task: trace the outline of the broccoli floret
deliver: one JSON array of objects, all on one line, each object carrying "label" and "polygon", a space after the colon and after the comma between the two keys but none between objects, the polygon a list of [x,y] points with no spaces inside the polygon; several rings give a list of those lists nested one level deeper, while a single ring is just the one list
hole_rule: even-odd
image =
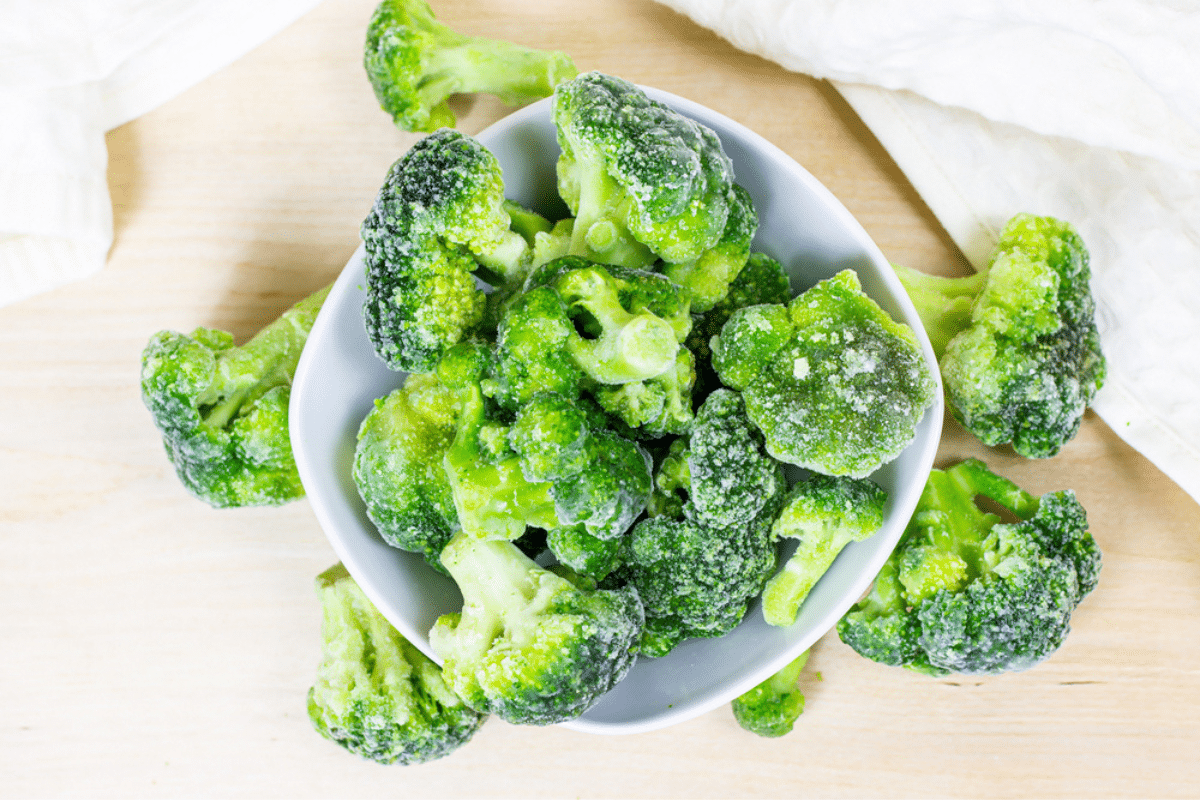
[{"label": "broccoli floret", "polygon": [[645,604],[647,624],[641,652],[651,656],[663,656],[686,638],[723,636],[742,620],[751,599],[758,595],[778,564],[771,529],[787,489],[781,466],[762,452],[760,438],[745,416],[739,395],[727,389],[712,393],[699,411],[689,438],[675,440],[656,472],[656,494],[651,516],[634,526],[618,574],[636,587]]},{"label": "broccoli floret", "polygon": [[487,718],[462,702],[446,683],[439,668],[396,631],[371,603],[340,563],[317,577],[317,589],[323,611],[323,657],[307,701],[307,713],[318,733],[354,754],[384,764],[420,764],[447,756],[468,741]]},{"label": "broccoli floret", "polygon": [[592,385],[591,392],[598,405],[606,412],[629,427],[632,434],[644,438],[657,438],[670,434],[683,434],[690,428],[693,418],[693,392],[696,376],[695,358],[686,347],[680,347],[673,367],[652,378],[616,385]]},{"label": "broccoli floret", "polygon": [[595,581],[601,581],[615,570],[619,564],[625,541],[623,537],[603,539],[593,535],[585,525],[574,525],[555,529],[547,533],[547,546],[557,561],[579,575]]},{"label": "broccoli floret", "polygon": [[800,294],[787,305],[756,305],[735,312],[712,342],[714,368],[726,386],[742,391],[750,418],[765,436],[767,450],[777,459],[825,474],[864,477],[895,457],[914,439],[918,422],[935,398],[936,382],[921,353],[915,334],[905,325],[895,322],[863,292],[855,272],[846,269]]},{"label": "broccoli floret", "polygon": [[648,266],[659,258],[674,264],[693,262],[719,243],[726,227],[733,182],[732,164],[714,131],[649,98],[635,85],[615,77],[592,71],[555,87],[553,112],[561,153],[557,166],[559,193],[575,217],[570,252],[599,262],[637,268]]},{"label": "broccoli floret", "polygon": [[449,480],[442,466],[444,457],[454,439],[461,410],[455,393],[440,382],[435,375],[408,375],[403,387],[378,400],[359,428],[352,475],[369,517],[387,543],[395,547],[422,554],[435,569],[444,572],[440,559],[441,550],[459,527]]},{"label": "broccoli floret", "polygon": [[1030,458],[1052,457],[1078,432],[1085,409],[1105,380],[1106,366],[1095,321],[1088,250],[1072,226],[1059,219],[1020,214],[1008,222],[984,271],[964,278],[941,278],[896,266],[896,271],[918,310],[940,360],[948,408],[963,426],[989,446],[1011,442],[1015,452]]},{"label": "broccoli floret", "polygon": [[[743,187],[734,183],[729,198],[729,213],[724,231],[719,241],[694,261],[677,264],[665,264],[662,270],[671,280],[685,288],[690,294],[692,311],[700,313],[707,312],[724,299],[749,258],[751,243],[758,228],[758,219],[749,194]],[[791,299],[789,294],[784,300]]]},{"label": "broccoli floret", "polygon": [[770,738],[780,737],[792,731],[795,722],[803,712],[805,699],[797,684],[800,675],[808,659],[809,651],[806,650],[782,669],[731,702],[731,708],[736,721],[743,729],[760,736]]},{"label": "broccoli floret", "polygon": [[528,269],[531,248],[523,236],[511,228],[512,220],[506,209],[501,169],[495,157],[475,139],[447,128],[421,139],[392,166],[361,229],[366,253],[366,297],[363,308],[364,325],[379,357],[392,369],[414,372],[431,372],[446,349],[484,328],[486,300],[484,292],[476,284],[477,277],[498,288],[519,285]]},{"label": "broccoli floret", "polygon": [[695,356],[696,381],[692,396],[701,401],[712,391],[721,385],[712,365],[711,339],[718,334],[733,313],[739,309],[762,304],[785,304],[793,298],[788,276],[781,263],[763,253],[751,253],[745,265],[730,285],[726,297],[703,314],[695,317],[693,327],[684,344]]},{"label": "broccoli floret", "polygon": [[463,611],[441,616],[430,633],[431,646],[443,661],[443,675],[455,692],[477,711],[492,713],[514,724],[553,724],[578,717],[621,680],[632,666],[643,622],[643,609],[633,588],[587,590],[577,587],[570,581],[537,565],[510,542],[478,539],[459,534],[447,546],[441,558],[463,594]]},{"label": "broccoli floret", "polygon": [[443,127],[454,127],[456,120],[446,101],[454,93],[490,93],[512,106],[551,95],[556,84],[577,74],[571,59],[563,52],[536,50],[505,41],[461,35],[436,19],[426,0],[385,0],[376,9],[368,24],[364,54],[364,67],[381,107],[391,115],[399,128],[415,132],[430,132]]},{"label": "broccoli floret", "polygon": [[[969,459],[949,469],[932,471],[907,529],[875,583],[873,591],[838,622],[841,639],[866,658],[935,675],[951,673],[990,674],[1028,669],[1044,660],[1061,645],[1069,631],[1070,614],[1097,583],[1101,554],[1087,527],[1086,513],[1072,491],[1058,491],[1035,497],[990,470],[979,460]],[[1009,524],[979,508],[974,499],[981,495],[1001,505],[1020,521]]]},{"label": "broccoli floret", "polygon": [[288,409],[291,382],[305,342],[330,287],[325,287],[296,304],[239,348],[230,333],[198,327],[190,336],[166,329],[152,336],[141,354],[141,397],[162,435],[167,455],[185,489],[214,507],[277,505],[304,496],[289,440]]},{"label": "broccoli floret", "polygon": [[776,521],[773,530],[776,540],[787,538],[798,539],[797,548],[781,570],[767,582],[762,597],[764,619],[771,625],[788,626],[795,621],[800,605],[847,544],[868,538],[883,525],[887,493],[871,480],[814,474],[791,487],[783,510]]}]

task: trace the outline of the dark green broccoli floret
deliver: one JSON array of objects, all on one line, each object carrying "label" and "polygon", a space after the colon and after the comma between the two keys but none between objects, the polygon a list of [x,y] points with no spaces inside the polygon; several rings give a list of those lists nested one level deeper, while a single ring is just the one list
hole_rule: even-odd
[{"label": "dark green broccoli floret", "polygon": [[308,715],[318,733],[354,754],[384,764],[419,764],[442,758],[466,743],[487,718],[457,697],[444,680],[440,669],[390,625],[372,604],[340,563],[318,577],[317,588],[323,611],[323,657],[307,701]]},{"label": "dark green broccoli floret", "polygon": [[359,428],[352,475],[369,517],[389,545],[421,554],[441,572],[440,551],[459,527],[449,480],[443,468],[443,457],[454,439],[461,410],[456,394],[432,375],[413,374],[408,376],[403,387],[378,400]]},{"label": "dark green broccoli floret", "polygon": [[[1068,635],[1071,612],[1096,585],[1102,555],[1087,528],[1086,513],[1071,491],[1057,491],[1036,497],[990,471],[984,463],[971,458],[947,470],[933,470],[906,531],[878,577],[870,595],[850,610],[837,624],[841,639],[866,658],[935,675],[950,673],[993,674],[1030,668],[1051,655]],[[1011,524],[981,510],[974,499],[981,494],[1012,512],[1020,521]]]},{"label": "dark green broccoli floret", "polygon": [[758,685],[733,700],[731,706],[735,719],[742,728],[763,737],[776,738],[791,732],[795,722],[804,710],[805,699],[797,684],[810,652],[806,650],[790,663]]},{"label": "dark green broccoli floret", "polygon": [[798,539],[797,548],[780,572],[768,581],[762,596],[764,618],[770,625],[787,626],[794,622],[801,604],[844,547],[850,543],[868,538],[883,525],[887,493],[871,480],[814,474],[793,486],[789,492],[786,503],[773,528],[775,539]]},{"label": "dark green broccoli floret", "polygon": [[591,431],[585,441],[584,466],[577,473],[554,480],[552,490],[557,518],[561,525],[585,524],[588,534],[604,540],[610,540],[622,536],[646,507],[652,488],[651,466],[649,456],[636,443],[613,432],[601,429]]},{"label": "dark green broccoli floret", "polygon": [[761,439],[747,419],[739,396],[728,389],[712,393],[698,412],[690,437],[675,441],[656,471],[656,490],[651,517],[633,527],[618,573],[637,588],[646,608],[647,628],[641,651],[652,656],[664,655],[685,638],[722,636],[742,621],[750,600],[759,594],[778,563],[771,529],[787,488],[781,466],[762,452]]},{"label": "dark green broccoli floret", "polygon": [[450,541],[441,558],[461,590],[465,602],[461,612],[441,616],[429,635],[432,647],[443,660],[443,675],[457,694],[476,710],[490,712],[514,724],[553,724],[578,717],[621,680],[632,666],[644,616],[637,593],[631,588],[586,590],[531,561],[510,542],[478,540],[461,534]]},{"label": "dark green broccoli floret", "polygon": [[292,378],[309,332],[329,290],[328,286],[296,304],[242,346],[235,346],[231,333],[198,327],[190,336],[166,329],[153,335],[142,352],[140,377],[142,398],[161,434],[167,454],[186,490],[215,507],[278,505],[304,495],[289,440],[288,409]]},{"label": "dark green broccoli floret", "polygon": [[710,341],[721,329],[735,311],[749,306],[765,304],[785,304],[793,298],[788,276],[781,263],[762,253],[751,253],[745,265],[730,285],[727,296],[702,315],[695,317],[694,325],[684,344],[694,354],[696,375],[694,397],[701,400],[721,384],[712,366],[712,353]]},{"label": "dark green broccoli floret", "polygon": [[600,262],[630,267],[647,267],[658,258],[677,264],[692,262],[718,244],[726,228],[733,176],[731,162],[714,132],[658,102],[627,81],[593,71],[556,86],[553,113],[561,152],[557,167],[559,193],[575,216],[570,252]]},{"label": "dark green broccoli floret", "polygon": [[573,525],[549,531],[547,535],[547,546],[558,562],[579,575],[597,581],[602,580],[615,570],[619,564],[625,540],[621,537],[603,539],[591,534],[585,525]]},{"label": "dark green broccoli floret", "polygon": [[896,266],[897,273],[915,305],[939,357],[948,406],[955,419],[988,446],[1011,442],[1015,451],[1031,459],[1053,456],[1078,432],[1085,409],[1103,383],[1106,367],[1096,324],[1087,248],[1071,225],[1058,219],[1022,214],[1009,220],[984,271],[964,278],[941,278]]},{"label": "dark green broccoli floret", "polygon": [[935,399],[936,381],[921,353],[915,334],[905,325],[895,322],[866,294],[853,270],[844,270],[800,294],[787,305],[756,305],[735,312],[712,342],[714,366],[724,384],[742,392],[750,418],[765,436],[767,450],[777,459],[825,474],[864,477],[895,457],[913,440],[920,418]]},{"label": "dark green broccoli floret", "polygon": [[692,311],[701,313],[709,311],[726,297],[733,282],[745,266],[750,255],[750,247],[758,226],[758,219],[749,194],[743,187],[733,184],[729,199],[729,214],[723,234],[718,243],[691,262],[664,265],[662,272],[690,293]]},{"label": "dark green broccoli floret", "polygon": [[531,49],[506,41],[461,35],[436,19],[426,0],[385,0],[376,9],[368,25],[364,53],[364,67],[381,107],[392,116],[397,126],[408,131],[431,132],[442,127],[454,127],[455,118],[446,101],[454,93],[490,93],[512,106],[551,95],[556,84],[577,74],[571,59],[562,52]]},{"label": "dark green broccoli floret", "polygon": [[531,246],[511,225],[511,217],[505,209],[504,190],[500,166],[495,157],[475,139],[446,128],[423,138],[392,166],[361,229],[366,253],[366,296],[363,309],[364,325],[378,355],[393,369],[415,372],[430,372],[447,348],[484,328],[486,298],[475,277],[502,288],[518,285],[526,276]]}]

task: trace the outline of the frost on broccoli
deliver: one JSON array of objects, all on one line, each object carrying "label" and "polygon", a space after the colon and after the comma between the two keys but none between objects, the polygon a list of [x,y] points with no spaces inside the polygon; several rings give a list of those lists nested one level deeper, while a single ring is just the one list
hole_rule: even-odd
[{"label": "frost on broccoli", "polygon": [[868,538],[883,525],[887,493],[871,480],[814,474],[790,488],[784,508],[775,522],[773,533],[776,539],[797,539],[797,548],[781,570],[767,582],[762,597],[764,619],[771,625],[788,626],[795,621],[798,611],[808,594],[848,544]]},{"label": "frost on broccoli", "polygon": [[755,305],[735,312],[712,342],[714,368],[726,386],[742,391],[750,418],[764,434],[767,450],[777,459],[825,474],[864,477],[894,458],[914,439],[918,422],[935,398],[936,383],[910,328],[894,321],[863,292],[854,271],[844,270],[802,293],[786,305]]},{"label": "frost on broccoli", "polygon": [[512,219],[506,208],[500,164],[476,139],[446,128],[420,140],[392,166],[360,230],[366,251],[366,297],[363,308],[364,325],[378,356],[392,369],[414,372],[431,372],[444,352],[458,342],[483,330],[487,299],[477,284],[476,277],[499,288],[519,285],[526,278],[531,246],[522,234],[512,229]]},{"label": "frost on broccoli", "polygon": [[408,375],[403,387],[378,400],[359,428],[352,472],[353,480],[366,506],[367,514],[387,543],[395,547],[420,554],[436,569],[444,572],[440,559],[441,550],[459,527],[450,483],[442,465],[445,454],[453,441],[462,409],[455,394],[433,375]]},{"label": "frost on broccoli", "polygon": [[384,0],[375,10],[368,24],[362,62],[380,105],[404,131],[431,132],[443,127],[453,128],[456,120],[446,100],[455,93],[491,93],[512,106],[549,96],[557,83],[575,76],[576,70],[570,58],[562,52],[537,50],[501,40],[461,35],[436,19],[426,0]]},{"label": "frost on broccoli", "polygon": [[646,631],[642,643],[642,653],[661,657],[687,638],[723,636],[742,620],[751,600],[758,595],[778,564],[770,527],[780,509],[787,486],[781,468],[761,450],[761,438],[745,416],[739,395],[722,389],[710,396],[699,410],[690,436],[675,441],[657,470],[653,515],[634,526],[617,573],[637,589],[646,608]]},{"label": "frost on broccoli", "polygon": [[409,765],[429,762],[446,756],[468,742],[487,717],[469,707],[448,687],[439,668],[392,627],[371,603],[340,563],[318,577],[317,588],[323,611],[323,657],[307,701],[308,715],[318,733],[354,754],[379,763]]},{"label": "frost on broccoli", "polygon": [[[1055,652],[1069,633],[1071,613],[1096,585],[1102,554],[1088,530],[1086,514],[1072,491],[1058,491],[1036,497],[991,471],[981,461],[969,459],[949,469],[932,471],[908,528],[874,583],[872,591],[839,621],[837,631],[842,640],[868,659],[935,675],[951,673],[994,674],[1031,668]],[[1016,516],[1018,522],[1007,523],[976,505],[976,496],[989,498]]]},{"label": "frost on broccoli", "polygon": [[695,261],[720,242],[728,221],[733,175],[731,163],[714,132],[649,97],[635,85],[615,77],[592,71],[555,87],[553,112],[561,153],[557,167],[559,192],[575,217],[570,252],[599,262],[637,268],[649,266],[659,258],[676,265]]},{"label": "frost on broccoli", "polygon": [[230,333],[198,327],[191,335],[165,330],[153,335],[142,352],[140,381],[142,398],[162,436],[167,454],[186,490],[215,507],[280,504],[304,496],[289,440],[288,413],[291,381],[308,335],[330,287],[326,287],[296,304],[242,346],[235,346]]},{"label": "frost on broccoli", "polygon": [[578,717],[625,676],[633,663],[644,619],[641,602],[633,588],[587,589],[534,563],[510,542],[476,539],[461,535],[451,540],[443,554],[443,562],[463,593],[463,611],[441,616],[429,635],[432,647],[443,660],[443,674],[454,691],[476,710],[495,714],[513,724],[549,725]]},{"label": "frost on broccoli", "polygon": [[791,732],[805,705],[805,698],[798,686],[799,677],[808,659],[809,651],[805,650],[797,658],[762,682],[733,700],[730,705],[735,719],[742,728],[757,735],[768,738],[777,738]]},{"label": "frost on broccoli", "polygon": [[989,446],[1010,442],[1017,453],[1034,458],[1054,456],[1079,430],[1085,409],[1103,383],[1106,367],[1096,325],[1087,248],[1072,226],[1058,219],[1022,214],[1009,220],[984,271],[964,278],[941,278],[896,266],[938,354],[950,412],[969,431]]}]

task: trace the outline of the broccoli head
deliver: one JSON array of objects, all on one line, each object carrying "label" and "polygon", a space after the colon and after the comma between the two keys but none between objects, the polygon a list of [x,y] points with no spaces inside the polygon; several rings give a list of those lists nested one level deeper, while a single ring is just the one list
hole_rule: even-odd
[{"label": "broccoli head", "polygon": [[317,588],[323,611],[323,657],[308,696],[307,713],[318,733],[354,754],[384,764],[419,764],[442,758],[468,742],[487,717],[469,707],[448,687],[438,666],[400,635],[371,603],[340,563],[318,577]]},{"label": "broccoli head", "polygon": [[366,251],[366,297],[363,308],[364,325],[378,356],[392,369],[414,372],[431,372],[446,349],[484,328],[486,298],[475,277],[497,287],[516,285],[525,279],[530,253],[529,242],[515,230],[505,204],[501,167],[495,157],[475,139],[445,128],[420,140],[392,166],[360,230]]},{"label": "broccoli head", "polygon": [[724,299],[729,292],[730,286],[746,264],[750,254],[750,247],[758,226],[758,219],[749,194],[743,187],[734,183],[729,198],[729,214],[720,240],[711,249],[704,251],[695,261],[664,265],[663,273],[687,290],[690,296],[692,311],[700,313],[707,312]]},{"label": "broccoli head", "polygon": [[1070,224],[1053,218],[1020,214],[1007,223],[984,271],[964,278],[941,278],[901,267],[895,268],[920,315],[940,360],[948,407],[959,423],[990,447],[1010,442],[1017,453],[1030,458],[1052,457],[1077,433],[1087,406],[1103,383],[1106,367],[1095,319],[1095,306],[1090,287],[1089,255],[1084,243]]},{"label": "broccoli head", "polygon": [[444,572],[440,559],[441,550],[459,527],[450,482],[442,466],[445,454],[454,439],[462,409],[455,392],[440,382],[435,375],[409,374],[403,387],[378,400],[359,428],[352,473],[354,482],[366,506],[368,516],[389,545],[421,554],[435,569]]},{"label": "broccoli head", "polygon": [[[949,469],[932,471],[911,521],[868,596],[851,609],[837,624],[841,639],[866,658],[935,675],[951,673],[990,674],[1028,669],[1051,655],[1068,636],[1071,613],[1097,583],[1101,554],[1087,527],[1086,513],[1072,491],[1058,491],[1036,497],[989,470],[981,460],[969,459]],[[1019,521],[1008,523],[978,507],[976,496],[986,497],[1013,513]]]},{"label": "broccoli head", "polygon": [[531,49],[506,41],[461,35],[436,19],[426,0],[384,0],[375,10],[368,24],[364,53],[364,67],[381,107],[391,115],[399,128],[415,132],[431,132],[443,127],[453,128],[456,120],[446,100],[454,93],[490,93],[512,106],[551,95],[556,84],[577,74],[571,59],[562,52]]},{"label": "broccoli head", "polygon": [[920,418],[935,399],[936,382],[921,353],[915,334],[905,325],[895,322],[864,292],[854,271],[844,270],[795,297],[788,305],[756,305],[735,311],[711,343],[714,367],[725,385],[743,392],[748,416],[764,434],[767,449],[776,459],[825,474],[864,477],[895,457],[913,440]]},{"label": "broccoli head", "polygon": [[547,546],[559,564],[563,565],[579,576],[596,581],[601,581],[609,575],[619,566],[625,542],[624,537],[603,539],[593,535],[585,525],[578,524],[554,529],[547,533]]},{"label": "broccoli head", "polygon": [[795,722],[803,712],[805,699],[797,684],[800,675],[808,659],[809,651],[805,651],[782,669],[730,702],[735,719],[742,728],[763,737],[776,738],[791,732]]},{"label": "broccoli head", "polygon": [[771,625],[788,626],[794,622],[801,604],[844,547],[850,543],[868,538],[883,525],[887,493],[871,480],[814,474],[792,486],[784,507],[772,531],[777,540],[788,538],[798,540],[796,549],[781,571],[771,578],[764,589],[762,598],[764,619]]},{"label": "broccoli head", "polygon": [[630,534],[617,575],[635,586],[643,600],[647,621],[641,651],[651,656],[663,656],[686,638],[723,636],[738,624],[777,566],[777,554],[770,530],[787,488],[781,466],[762,452],[760,436],[746,418],[739,395],[727,389],[712,393],[699,410],[690,436],[674,441],[656,472],[656,492],[651,508],[656,515],[637,523]]},{"label": "broccoli head", "polygon": [[635,268],[648,266],[660,258],[673,265],[694,262],[719,243],[725,231],[733,189],[733,168],[715,132],[647,96],[641,89],[622,79],[592,71],[555,87],[553,112],[561,153],[557,166],[559,193],[575,217],[570,252],[599,262]]},{"label": "broccoli head", "polygon": [[242,346],[235,346],[231,333],[198,327],[190,336],[166,329],[153,335],[142,352],[140,381],[143,401],[162,435],[167,454],[186,490],[215,507],[277,505],[304,496],[289,440],[288,413],[291,381],[308,335],[330,287],[325,287],[296,304]]},{"label": "broccoli head", "polygon": [[577,718],[621,680],[632,666],[644,618],[638,595],[632,588],[588,589],[539,566],[508,541],[475,539],[461,534],[450,541],[442,555],[443,562],[461,590],[465,602],[461,612],[441,616],[430,633],[431,646],[443,661],[443,675],[454,691],[476,710],[495,714],[510,723],[544,725]]}]

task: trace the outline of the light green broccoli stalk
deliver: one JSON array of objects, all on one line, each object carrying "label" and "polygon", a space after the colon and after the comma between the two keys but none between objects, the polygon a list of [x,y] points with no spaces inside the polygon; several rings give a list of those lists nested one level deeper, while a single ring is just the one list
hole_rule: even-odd
[{"label": "light green broccoli stalk", "polygon": [[359,428],[352,472],[353,480],[366,506],[367,514],[387,544],[423,555],[430,565],[444,573],[439,554],[459,526],[450,483],[442,465],[445,454],[454,440],[462,408],[456,393],[439,381],[435,375],[410,374],[403,387],[378,400]]},{"label": "light green broccoli stalk", "polygon": [[[874,584],[872,591],[839,621],[837,631],[842,640],[866,658],[935,675],[951,673],[990,674],[1028,669],[1046,659],[1060,646],[1069,632],[1071,613],[1097,583],[1101,554],[1087,527],[1086,513],[1072,491],[1056,491],[1036,498],[990,470],[981,460],[969,459],[949,469],[932,471],[907,529]],[[1006,524],[997,515],[982,511],[975,501],[981,494],[1012,512],[1020,521]]]},{"label": "light green broccoli stalk", "polygon": [[478,539],[459,534],[447,546],[441,559],[458,585],[465,601],[461,612],[441,616],[430,633],[431,646],[443,661],[443,675],[454,690],[470,706],[516,724],[548,725],[577,718],[621,680],[632,666],[644,618],[641,603],[634,589],[581,589],[568,579],[538,566],[510,542]]},{"label": "light green broccoli stalk", "polygon": [[855,272],[846,269],[800,294],[787,305],[756,305],[736,311],[712,341],[713,365],[725,385],[743,392],[748,416],[763,433],[768,452],[777,459],[825,474],[864,477],[900,454],[914,438],[918,422],[935,399],[936,383],[911,329],[893,320],[863,291]]},{"label": "light green broccoli stalk", "polygon": [[751,244],[758,227],[758,219],[749,194],[743,187],[733,184],[729,199],[729,213],[724,231],[719,241],[692,262],[664,265],[663,273],[690,293],[692,311],[699,313],[707,312],[724,299],[729,292],[730,286],[749,260]]},{"label": "light green broccoli stalk", "polygon": [[288,413],[291,381],[308,335],[330,287],[325,287],[296,304],[242,346],[235,346],[231,333],[198,327],[190,336],[166,329],[152,336],[142,353],[140,382],[143,401],[162,435],[167,454],[186,490],[215,507],[277,505],[304,496],[289,440]]},{"label": "light green broccoli stalk", "polygon": [[1089,253],[1071,224],[1053,218],[1020,214],[1008,222],[984,271],[964,278],[933,277],[904,267],[895,267],[921,318],[939,358],[949,410],[963,426],[990,447],[1010,442],[1017,453],[1032,458],[1052,457],[1078,432],[1085,409],[1103,383],[1106,368],[1095,320],[1095,306],[1090,286]]},{"label": "light green broccoli stalk", "polygon": [[733,175],[731,163],[714,131],[647,97],[641,89],[622,79],[592,71],[555,87],[553,112],[561,153],[557,167],[559,193],[575,217],[570,252],[599,262],[637,268],[648,266],[659,258],[674,264],[693,262],[719,243],[727,225]]},{"label": "light green broccoli stalk", "polygon": [[446,100],[455,93],[491,93],[512,106],[551,95],[557,83],[575,76],[577,70],[565,52],[538,50],[499,40],[461,35],[436,19],[426,0],[383,0],[369,20],[364,51],[364,67],[381,107],[392,116],[397,126],[409,132],[431,132],[443,127],[453,128],[456,120]]},{"label": "light green broccoli stalk", "polygon": [[323,610],[322,643],[323,656],[315,683],[308,692],[307,713],[318,733],[354,754],[379,763],[409,765],[429,762],[446,756],[468,742],[487,717],[464,704],[447,685],[439,668],[397,632],[372,604],[340,563],[317,577],[317,589]]},{"label": "light green broccoli stalk", "polygon": [[475,139],[446,128],[423,138],[392,166],[360,230],[366,251],[366,297],[363,308],[364,325],[377,354],[392,369],[414,372],[431,372],[447,348],[484,330],[487,300],[475,277],[502,289],[519,285],[525,279],[531,252],[528,240],[512,227],[512,219],[506,208],[501,168],[495,157]]},{"label": "light green broccoli stalk", "polygon": [[786,503],[773,528],[774,539],[797,539],[797,548],[781,570],[767,582],[762,597],[764,619],[771,625],[788,626],[794,622],[801,604],[847,544],[868,538],[883,525],[887,493],[871,480],[814,474],[794,485],[789,492]]},{"label": "light green broccoli stalk", "polygon": [[742,728],[759,736],[770,738],[781,737],[792,731],[795,723],[804,710],[805,697],[798,687],[798,681],[809,655],[809,651],[805,649],[797,658],[758,685],[733,700],[730,705],[735,719]]}]

